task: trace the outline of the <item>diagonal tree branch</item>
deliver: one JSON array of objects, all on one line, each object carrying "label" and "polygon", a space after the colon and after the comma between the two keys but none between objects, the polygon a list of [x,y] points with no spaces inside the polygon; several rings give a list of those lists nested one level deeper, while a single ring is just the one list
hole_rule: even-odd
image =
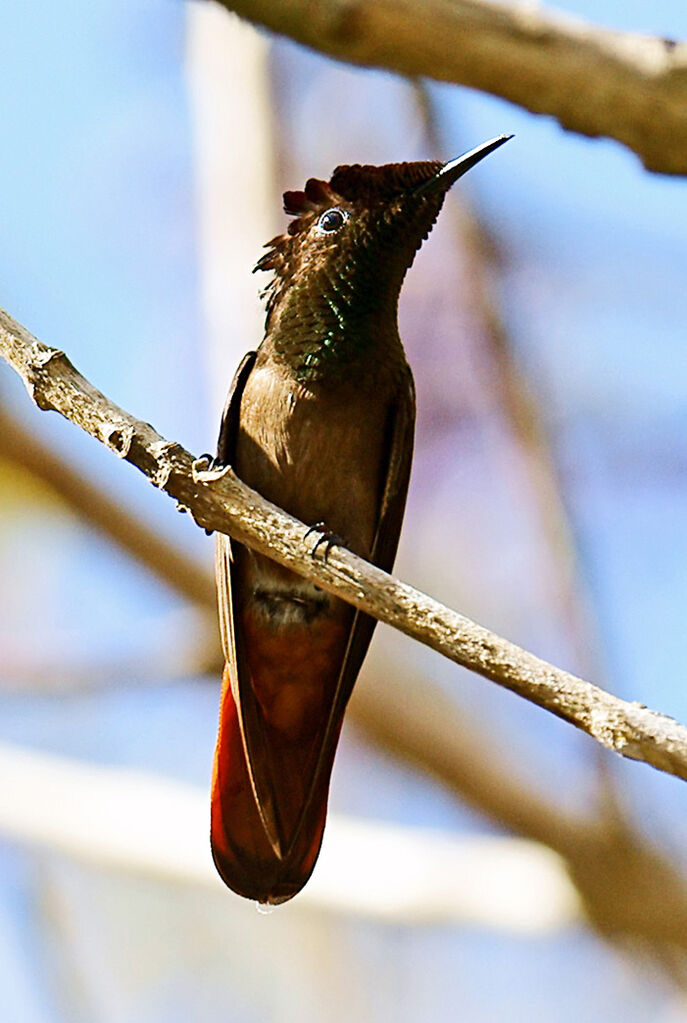
[{"label": "diagonal tree branch", "polygon": [[317,4],[302,0],[218,0],[223,6],[249,20],[338,59],[413,76],[418,75],[468,86],[503,98],[536,113],[553,115],[563,127],[586,135],[614,138],[633,150],[649,170],[673,174],[687,174],[687,43],[602,28],[565,14],[542,9],[528,2],[509,5],[483,0],[320,0]]},{"label": "diagonal tree branch", "polygon": [[43,344],[4,312],[0,311],[0,353],[21,376],[39,408],[58,411],[133,465],[177,501],[180,508],[191,511],[197,523],[207,529],[226,532],[375,617],[438,651],[448,658],[492,680],[575,725],[611,750],[687,780],[687,729],[670,718],[636,703],[629,703],[542,660],[453,611],[343,549],[334,549],[327,562],[312,557],[303,541],[305,526],[264,500],[227,469],[221,474],[201,471],[199,463],[178,444],[165,440],[148,424],[135,419],[103,396],[76,370],[63,352]]},{"label": "diagonal tree branch", "polygon": [[[571,814],[539,795],[504,758],[502,747],[479,731],[474,722],[467,723],[452,701],[423,677],[416,677],[409,688],[387,679],[383,693],[370,686],[357,687],[351,707],[352,717],[381,748],[430,772],[453,793],[515,834],[538,840],[561,854],[580,895],[590,924],[602,935],[624,947],[656,958],[683,985],[683,952],[687,938],[687,888],[679,872],[661,851],[648,843],[611,807],[595,807],[591,819]],[[130,544],[125,537],[134,517],[121,505],[112,509],[114,515],[124,514],[113,531],[109,515],[100,516],[101,502],[84,500],[80,487],[60,486],[60,493],[79,512],[157,572],[158,553],[144,545]],[[25,444],[32,441],[0,418],[0,452],[15,458],[50,483],[52,474],[42,470],[53,454],[38,446],[36,459],[30,449],[27,463]],[[171,572],[167,578],[186,598],[194,598],[184,579]],[[212,586],[210,576],[197,567],[198,578],[206,579],[204,587],[197,587],[195,600],[205,606],[204,590]]]}]

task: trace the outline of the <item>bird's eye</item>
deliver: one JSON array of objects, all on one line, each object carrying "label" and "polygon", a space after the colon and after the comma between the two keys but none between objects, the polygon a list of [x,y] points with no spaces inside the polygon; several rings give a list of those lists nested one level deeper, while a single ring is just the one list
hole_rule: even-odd
[{"label": "bird's eye", "polygon": [[318,227],[320,231],[327,233],[333,233],[339,231],[343,226],[347,219],[347,214],[343,211],[337,208],[333,208],[326,211],[321,215],[318,221]]}]

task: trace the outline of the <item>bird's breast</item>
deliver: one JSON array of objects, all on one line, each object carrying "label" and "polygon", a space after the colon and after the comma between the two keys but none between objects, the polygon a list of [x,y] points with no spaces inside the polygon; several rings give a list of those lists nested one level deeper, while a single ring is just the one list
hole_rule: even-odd
[{"label": "bird's breast", "polygon": [[309,525],[324,521],[329,530],[339,535],[350,548],[363,556],[369,555],[375,531],[386,464],[387,426],[390,397],[389,389],[382,386],[321,386],[310,391],[298,383],[281,364],[269,362],[263,366],[258,363],[248,379],[241,402],[235,464],[238,476],[269,500]]}]

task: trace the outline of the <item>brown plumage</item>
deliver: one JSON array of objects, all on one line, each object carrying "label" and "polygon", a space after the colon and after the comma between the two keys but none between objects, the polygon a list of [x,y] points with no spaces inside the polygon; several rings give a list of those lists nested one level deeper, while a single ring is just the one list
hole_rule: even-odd
[{"label": "brown plumage", "polygon": [[[223,416],[217,460],[230,465],[249,486],[309,525],[321,522],[351,550],[390,571],[396,553],[410,473],[415,412],[413,381],[397,331],[396,308],[403,276],[437,216],[447,189],[459,175],[507,139],[500,137],[450,165],[434,162],[337,168],[328,183],[310,178],[303,191],[284,193],[284,210],[296,217],[285,234],[273,239],[256,268],[275,272],[267,293],[266,333],[259,350],[245,357],[235,377]],[[238,893],[261,902],[281,903],[301,890],[314,868],[324,829],[329,781],[344,710],[371,638],[375,621],[269,560],[220,535],[217,546],[217,575],[221,629],[226,659],[213,782],[211,839],[214,859],[223,880]]]}]

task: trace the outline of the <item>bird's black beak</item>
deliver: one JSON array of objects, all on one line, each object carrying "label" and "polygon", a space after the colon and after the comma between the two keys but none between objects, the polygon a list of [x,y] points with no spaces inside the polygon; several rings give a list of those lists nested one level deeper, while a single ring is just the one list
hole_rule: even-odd
[{"label": "bird's black beak", "polygon": [[486,142],[464,154],[448,162],[431,178],[414,189],[411,194],[415,196],[444,193],[463,175],[483,159],[513,137],[513,135],[501,135]]}]

